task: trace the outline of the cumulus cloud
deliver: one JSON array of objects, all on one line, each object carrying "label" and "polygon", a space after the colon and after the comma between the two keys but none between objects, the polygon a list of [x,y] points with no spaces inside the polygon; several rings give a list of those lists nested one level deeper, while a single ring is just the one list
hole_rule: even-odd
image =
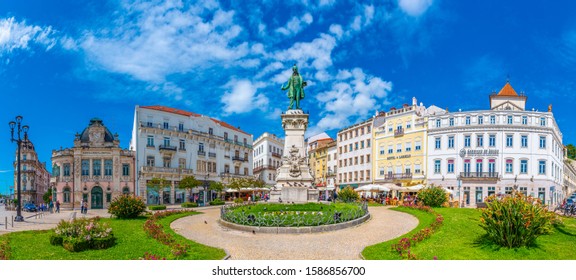
[{"label": "cumulus cloud", "polygon": [[43,27],[35,25],[28,25],[25,21],[17,22],[14,17],[0,19],[0,55],[11,53],[16,50],[27,50],[33,45],[41,46],[46,50],[50,50],[58,43],[58,39],[56,37],[56,31],[50,26],[45,26]]},{"label": "cumulus cloud", "polygon": [[286,26],[276,29],[276,32],[280,33],[286,36],[292,36],[298,33],[313,22],[313,18],[311,14],[307,13],[302,16],[296,16],[291,19],[286,25]]},{"label": "cumulus cloud", "polygon": [[293,46],[286,50],[280,51],[275,54],[275,59],[282,61],[296,61],[307,64],[311,64],[316,70],[321,70],[332,66],[332,61],[331,54],[337,44],[336,39],[330,35],[322,33],[319,37],[309,42],[296,42]]},{"label": "cumulus cloud", "polygon": [[398,3],[399,6],[402,11],[411,16],[416,17],[420,16],[425,13],[428,8],[432,5],[433,0],[399,0]]},{"label": "cumulus cloud", "polygon": [[257,83],[255,84],[248,80],[231,80],[225,87],[229,88],[220,99],[224,106],[223,110],[226,115],[246,113],[256,108],[262,109],[268,107],[269,100],[265,95],[257,93],[258,89],[266,86],[262,83]]}]

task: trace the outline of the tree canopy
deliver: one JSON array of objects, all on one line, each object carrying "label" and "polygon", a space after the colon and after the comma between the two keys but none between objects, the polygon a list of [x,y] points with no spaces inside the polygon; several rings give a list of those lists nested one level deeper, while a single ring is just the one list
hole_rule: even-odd
[{"label": "tree canopy", "polygon": [[567,157],[573,160],[576,160],[576,148],[573,144],[569,144],[566,146],[567,152]]}]

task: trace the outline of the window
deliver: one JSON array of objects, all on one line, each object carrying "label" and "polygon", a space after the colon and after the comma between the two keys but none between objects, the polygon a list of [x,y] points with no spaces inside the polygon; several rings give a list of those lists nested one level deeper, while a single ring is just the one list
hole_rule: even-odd
[{"label": "window", "polygon": [[245,167],[244,170],[244,175],[248,175],[248,168]]},{"label": "window", "polygon": [[164,157],[163,160],[163,167],[170,168],[171,166],[171,158],[169,157]]},{"label": "window", "polygon": [[454,118],[450,118],[449,121],[449,126],[454,126]]},{"label": "window", "polygon": [[353,145],[351,142],[349,145],[349,151],[353,151]]},{"label": "window", "polygon": [[506,147],[512,147],[513,145],[513,135],[506,135]]},{"label": "window", "polygon": [[228,133],[226,132],[224,132],[224,140],[228,140]]},{"label": "window", "polygon": [[208,134],[211,135],[213,135],[213,128],[209,128],[208,130]]},{"label": "window", "polygon": [[513,173],[513,160],[511,159],[506,159],[506,173]]},{"label": "window", "polygon": [[384,155],[385,153],[385,148],[382,146],[380,146],[380,155]]},{"label": "window", "polygon": [[490,135],[489,136],[489,146],[491,147],[495,147],[496,145],[496,135],[492,134]]},{"label": "window", "polygon": [[465,135],[464,138],[464,147],[470,147],[471,145],[471,136],[467,135]]},{"label": "window", "polygon": [[112,171],[113,161],[111,160],[105,160],[105,164],[104,162],[105,168],[105,174],[103,175],[108,176],[112,176]]},{"label": "window", "polygon": [[371,131],[371,127],[369,126],[365,127],[367,128],[367,133],[370,133]]},{"label": "window", "polygon": [[125,176],[129,176],[130,174],[130,165],[128,164],[122,164],[122,175]]},{"label": "window", "polygon": [[545,149],[546,147],[546,137],[544,136],[540,136],[540,147],[541,149]]},{"label": "window", "polygon": [[478,124],[483,124],[483,116],[478,116]]},{"label": "window", "polygon": [[526,135],[522,135],[521,138],[521,147],[523,148],[527,148],[528,146],[528,136]]},{"label": "window", "polygon": [[150,135],[148,135],[147,138],[147,147],[154,147],[154,136]]},{"label": "window", "polygon": [[181,132],[185,131],[184,130],[184,124],[183,123],[179,123],[178,130]]},{"label": "window", "polygon": [[420,174],[421,172],[421,165],[419,164],[415,164],[415,172],[416,174]]},{"label": "window", "polygon": [[454,160],[448,160],[447,170],[449,170],[446,172],[450,173],[454,173]]},{"label": "window", "polygon": [[464,162],[464,172],[466,173],[470,173],[471,169],[470,159],[465,159]]},{"label": "window", "polygon": [[402,151],[402,145],[401,144],[397,144],[397,147],[396,152],[401,153]]},{"label": "window", "polygon": [[166,129],[170,128],[169,127],[169,123],[168,122],[164,122],[163,124],[163,128]]},{"label": "window", "polygon": [[415,146],[415,150],[417,151],[421,150],[421,143],[420,141],[416,141]]},{"label": "window", "polygon": [[522,116],[522,123],[523,125],[527,125],[528,121],[528,120],[527,116]]},{"label": "window", "polygon": [[434,163],[434,172],[435,174],[439,174],[441,171],[441,160],[435,160]]},{"label": "window", "polygon": [[411,123],[409,122],[407,122],[406,127],[408,129],[412,128],[411,127]]},{"label": "window", "polygon": [[546,120],[543,116],[541,119],[540,117],[540,125],[542,126],[546,126]]},{"label": "window", "polygon": [[357,165],[358,165],[358,157],[354,157],[354,164]]},{"label": "window", "polygon": [[153,125],[152,121],[150,120],[148,120],[147,123],[147,127],[152,127]]},{"label": "window", "polygon": [[488,167],[488,171],[492,177],[495,175],[495,170],[496,172],[495,165],[495,159],[489,159],[488,162],[489,160]]},{"label": "window", "polygon": [[355,150],[358,150],[358,142],[356,142],[355,145]]},{"label": "window", "polygon": [[364,147],[364,143],[366,142],[362,141],[359,143],[361,144],[360,147],[362,150]]},{"label": "window", "polygon": [[234,140],[236,144],[238,141],[238,136],[236,135],[234,135]]},{"label": "window", "polygon": [[406,152],[410,152],[411,150],[411,142],[407,142],[405,145],[405,150]]},{"label": "window", "polygon": [[449,136],[448,139],[448,148],[454,148],[454,136]]},{"label": "window", "polygon": [[406,165],[405,168],[405,173],[407,174],[411,174],[411,166],[410,165]]},{"label": "window", "polygon": [[369,139],[367,139],[366,142],[367,143],[366,146],[369,147],[370,147],[371,143],[370,144],[371,140]]},{"label": "window", "polygon": [[203,143],[199,143],[199,147],[198,151],[201,152],[205,151],[204,150],[204,144]]},{"label": "window", "polygon": [[435,149],[440,149],[441,147],[441,139],[440,137],[436,137],[435,140]]},{"label": "window", "polygon": [[93,176],[101,176],[101,161],[99,160],[93,160],[92,164],[93,166]]},{"label": "window", "polygon": [[179,149],[183,151],[187,150],[185,148],[185,141],[184,139],[180,139],[179,144]]},{"label": "window", "polygon": [[529,161],[524,159],[520,161],[520,173],[525,174],[527,173],[528,162]]},{"label": "window", "polygon": [[483,147],[483,135],[477,135],[477,147]]},{"label": "window", "polygon": [[379,170],[379,174],[380,176],[384,176],[384,168],[380,168]]},{"label": "window", "polygon": [[[187,168],[186,167],[186,159],[184,158],[180,158],[178,161],[178,168],[183,169]],[[209,162],[208,164],[210,164]],[[215,173],[215,170],[214,171]]]},{"label": "window", "polygon": [[493,115],[491,115],[490,118],[490,124],[495,124],[496,122],[496,117]]},{"label": "window", "polygon": [[479,175],[483,170],[483,160],[481,159],[477,159],[476,162],[476,171]]},{"label": "window", "polygon": [[67,187],[63,189],[63,202],[66,203],[70,203],[70,198],[71,198],[70,193],[70,191],[71,193],[70,188]]},{"label": "window", "polygon": [[68,163],[64,163],[63,168],[63,176],[70,176],[70,164]]},{"label": "window", "polygon": [[147,156],[146,166],[155,166],[155,157],[153,156]]},{"label": "window", "polygon": [[542,160],[540,160],[539,163],[539,174],[544,174],[545,176],[546,172],[546,161]]},{"label": "window", "polygon": [[393,153],[393,148],[390,144],[390,146],[388,146],[388,153],[391,154]]},{"label": "window", "polygon": [[388,132],[392,132],[393,130],[393,128],[391,127],[389,127]]},{"label": "window", "polygon": [[513,116],[508,116],[507,119],[507,124],[513,124]]},{"label": "window", "polygon": [[366,163],[370,163],[370,155],[366,155]]},{"label": "window", "polygon": [[465,124],[467,125],[471,125],[469,124],[471,123],[470,116],[466,116],[465,120]]},{"label": "window", "polygon": [[436,127],[439,127],[437,128],[441,127],[441,121],[442,120],[438,119],[436,121]]}]

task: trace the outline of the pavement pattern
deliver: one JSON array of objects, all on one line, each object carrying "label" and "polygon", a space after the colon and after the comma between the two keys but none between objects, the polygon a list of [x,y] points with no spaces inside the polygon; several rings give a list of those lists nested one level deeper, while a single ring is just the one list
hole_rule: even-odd
[{"label": "pavement pattern", "polygon": [[393,239],[406,233],[418,226],[418,219],[408,214],[390,210],[386,207],[370,207],[371,219],[358,226],[330,232],[303,234],[273,234],[255,233],[233,230],[222,226],[218,223],[220,208],[198,209],[204,214],[189,216],[175,221],[171,224],[171,228],[184,237],[202,244],[223,249],[230,255],[230,259],[239,260],[348,260],[361,259],[360,253],[365,247]]}]

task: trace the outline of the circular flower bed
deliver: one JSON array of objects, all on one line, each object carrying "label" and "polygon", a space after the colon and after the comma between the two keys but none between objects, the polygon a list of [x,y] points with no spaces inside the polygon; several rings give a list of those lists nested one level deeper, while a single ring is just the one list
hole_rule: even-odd
[{"label": "circular flower bed", "polygon": [[347,203],[324,204],[316,203],[308,203],[306,204],[247,204],[226,206],[221,209],[221,219],[225,221],[237,224],[249,226],[268,227],[300,227],[317,226],[335,224],[351,221],[362,217],[369,213],[365,204]]}]

